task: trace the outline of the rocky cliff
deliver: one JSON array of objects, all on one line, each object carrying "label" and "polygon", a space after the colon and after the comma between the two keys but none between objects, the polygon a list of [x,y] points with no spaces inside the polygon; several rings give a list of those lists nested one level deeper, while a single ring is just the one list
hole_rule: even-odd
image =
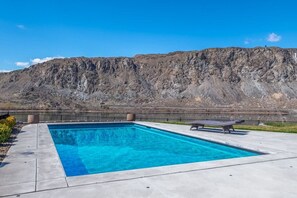
[{"label": "rocky cliff", "polygon": [[217,107],[225,106],[264,107],[276,106],[282,108],[297,107],[297,61],[295,57],[296,49],[268,48],[216,48],[199,51],[183,52],[177,52],[166,54],[138,55],[132,58],[123,57],[113,58],[87,58],[81,57],[77,58],[57,59],[32,66],[23,70],[0,74],[0,102],[5,103],[9,101],[14,105],[29,106],[36,108],[55,108],[60,107],[83,108],[96,108],[103,104],[110,105],[185,106],[184,105],[200,107],[208,106]]}]

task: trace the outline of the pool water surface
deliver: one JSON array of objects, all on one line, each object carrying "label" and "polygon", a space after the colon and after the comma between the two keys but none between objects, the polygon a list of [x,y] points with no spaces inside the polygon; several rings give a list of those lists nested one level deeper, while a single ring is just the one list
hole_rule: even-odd
[{"label": "pool water surface", "polygon": [[259,155],[259,153],[208,141],[196,138],[186,136],[140,125],[131,123],[122,123],[118,124],[78,124],[48,125],[52,137],[67,176],[74,176],[128,170],[162,166],[198,162],[224,159],[254,156]]}]

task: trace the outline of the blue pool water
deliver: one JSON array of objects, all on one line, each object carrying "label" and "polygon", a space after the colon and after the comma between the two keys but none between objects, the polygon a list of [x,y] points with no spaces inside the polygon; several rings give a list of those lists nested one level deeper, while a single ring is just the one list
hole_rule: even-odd
[{"label": "blue pool water", "polygon": [[259,155],[259,153],[249,151],[203,140],[173,133],[157,129],[135,124],[73,124],[71,125],[50,125],[48,126],[65,171],[67,176],[73,176],[127,170],[161,166],[205,161],[252,156]]}]

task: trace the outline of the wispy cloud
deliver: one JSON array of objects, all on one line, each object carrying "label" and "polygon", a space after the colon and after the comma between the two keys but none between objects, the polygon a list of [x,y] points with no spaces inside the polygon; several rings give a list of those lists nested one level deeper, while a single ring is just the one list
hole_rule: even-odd
[{"label": "wispy cloud", "polygon": [[13,71],[11,70],[0,70],[0,73],[7,73]]},{"label": "wispy cloud", "polygon": [[30,63],[28,62],[16,62],[15,65],[21,67],[26,67],[30,66]]},{"label": "wispy cloud", "polygon": [[31,61],[31,65],[38,64],[38,63],[42,63],[55,59],[62,59],[66,57],[56,56],[58,57],[50,57],[40,58],[36,58],[32,60]]},{"label": "wispy cloud", "polygon": [[17,28],[23,30],[27,28],[23,25],[21,24],[20,24],[16,25]]},{"label": "wispy cloud", "polygon": [[270,42],[278,42],[283,38],[281,36],[276,34],[277,33],[270,33],[267,38],[267,41]]},{"label": "wispy cloud", "polygon": [[247,38],[242,42],[246,45],[252,44],[255,43],[260,42],[264,39],[254,38]]},{"label": "wispy cloud", "polygon": [[271,33],[265,38],[247,38],[243,40],[243,42],[245,45],[254,44],[260,44],[266,41],[267,42],[277,42],[281,41],[282,38],[283,37],[275,33]]},{"label": "wispy cloud", "polygon": [[37,58],[32,59],[28,62],[16,62],[15,65],[21,67],[25,67],[25,68],[30,66],[33,65],[46,62],[54,59],[62,59],[66,57],[58,56],[57,57],[53,57]]},{"label": "wispy cloud", "polygon": [[251,43],[252,41],[249,39],[245,39],[244,42],[245,45],[247,45]]}]

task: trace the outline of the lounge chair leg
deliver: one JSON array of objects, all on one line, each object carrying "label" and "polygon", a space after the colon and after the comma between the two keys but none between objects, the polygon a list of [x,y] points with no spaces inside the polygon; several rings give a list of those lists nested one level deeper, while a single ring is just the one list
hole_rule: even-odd
[{"label": "lounge chair leg", "polygon": [[223,129],[224,135],[228,129],[226,126],[223,126]]},{"label": "lounge chair leg", "polygon": [[[223,126],[223,129],[224,133],[228,133],[226,132],[231,133],[230,129],[234,127],[232,126]],[[233,130],[234,130],[234,129],[233,128]]]}]

